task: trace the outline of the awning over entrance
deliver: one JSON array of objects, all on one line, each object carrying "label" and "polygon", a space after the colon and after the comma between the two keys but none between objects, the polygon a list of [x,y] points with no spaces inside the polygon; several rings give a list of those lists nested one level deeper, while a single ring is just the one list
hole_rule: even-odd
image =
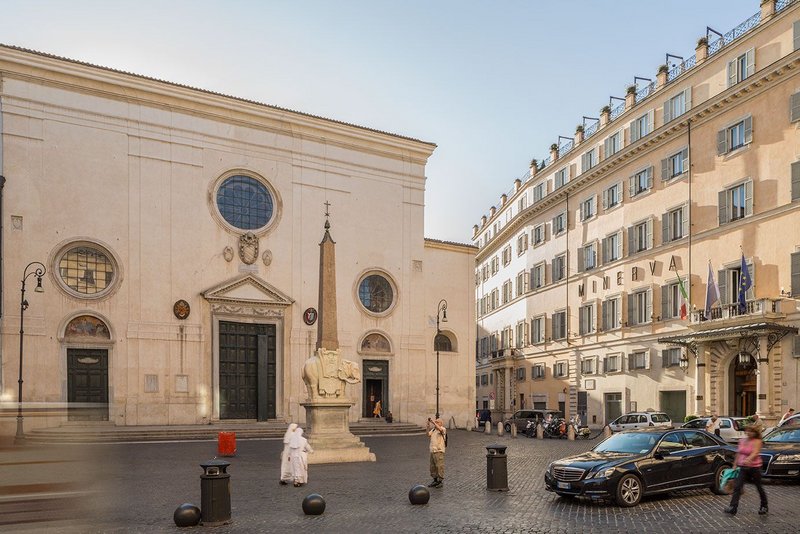
[{"label": "awning over entrance", "polygon": [[767,322],[754,323],[756,324],[740,325],[688,333],[682,335],[663,337],[658,339],[659,343],[682,345],[686,346],[694,344],[698,342],[707,342],[745,337],[757,337],[767,335],[777,335],[779,340],[788,334],[797,334],[799,328]]}]

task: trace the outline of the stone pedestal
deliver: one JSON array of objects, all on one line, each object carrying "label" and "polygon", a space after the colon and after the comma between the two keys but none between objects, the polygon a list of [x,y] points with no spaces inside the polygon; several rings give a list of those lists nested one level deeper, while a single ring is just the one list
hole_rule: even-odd
[{"label": "stone pedestal", "polygon": [[310,444],[314,452],[308,455],[308,464],[314,464],[377,461],[375,455],[355,436],[349,431],[348,414],[353,402],[342,400],[328,401],[318,400],[301,403],[306,411],[307,433]]}]

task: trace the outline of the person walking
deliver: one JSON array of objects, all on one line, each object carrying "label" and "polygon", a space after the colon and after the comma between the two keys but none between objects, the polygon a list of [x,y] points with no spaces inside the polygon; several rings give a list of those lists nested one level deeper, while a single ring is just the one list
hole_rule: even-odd
[{"label": "person walking", "polygon": [[735,481],[733,494],[729,506],[723,511],[732,515],[736,515],[744,483],[749,481],[755,484],[760,497],[760,507],[758,511],[759,515],[765,515],[768,511],[768,505],[767,496],[762,486],[761,477],[762,460],[760,454],[762,446],[761,432],[755,426],[749,426],[745,428],[746,437],[739,441],[735,463],[739,468],[739,474]]},{"label": "person walking", "polygon": [[307,483],[308,475],[308,453],[313,453],[313,450],[307,440],[303,435],[303,428],[297,427],[294,431],[290,443],[290,455],[292,470],[292,477],[295,487],[301,486]]},{"label": "person walking", "polygon": [[443,486],[444,473],[445,469],[445,447],[446,431],[442,419],[433,420],[429,417],[426,426],[428,435],[430,439],[430,473],[433,479],[427,486],[432,487],[439,488]]},{"label": "person walking", "polygon": [[793,408],[789,408],[787,412],[783,415],[779,422],[777,426],[779,427],[783,425],[786,421],[787,420],[794,415],[795,415],[795,411]]},{"label": "person walking", "polygon": [[290,458],[290,442],[295,430],[299,426],[292,422],[288,427],[283,439],[283,450],[281,454],[281,466],[280,485],[287,485],[292,479],[292,466]]},{"label": "person walking", "polygon": [[706,431],[719,437],[720,437],[720,421],[717,414],[713,414],[711,418],[708,421],[706,425]]},{"label": "person walking", "polygon": [[373,414],[374,418],[380,418],[381,416],[382,409],[381,405],[381,401],[379,398],[375,404],[373,411]]},{"label": "person walking", "polygon": [[757,413],[752,416],[752,423],[748,426],[751,426],[757,430],[759,434],[763,434],[765,427],[763,420]]}]

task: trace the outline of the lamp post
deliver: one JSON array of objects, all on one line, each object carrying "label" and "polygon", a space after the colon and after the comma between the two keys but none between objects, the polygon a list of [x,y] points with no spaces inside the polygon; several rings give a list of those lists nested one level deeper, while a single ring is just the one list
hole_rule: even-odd
[{"label": "lamp post", "polygon": [[440,326],[440,315],[441,317],[441,322],[447,322],[447,300],[441,299],[437,307],[437,314],[436,323],[437,329],[434,341],[436,352],[436,412],[435,416],[437,420],[440,416],[439,405],[439,349],[438,339],[441,333]]},{"label": "lamp post", "polygon": [[18,404],[18,411],[15,441],[19,442],[25,439],[23,427],[22,397],[23,375],[23,357],[24,335],[24,313],[29,304],[25,299],[25,287],[27,278],[32,275],[36,276],[37,280],[37,285],[34,291],[38,293],[43,293],[42,278],[46,272],[46,268],[41,262],[31,262],[26,266],[21,283],[20,318],[19,343],[20,347],[19,352]]}]

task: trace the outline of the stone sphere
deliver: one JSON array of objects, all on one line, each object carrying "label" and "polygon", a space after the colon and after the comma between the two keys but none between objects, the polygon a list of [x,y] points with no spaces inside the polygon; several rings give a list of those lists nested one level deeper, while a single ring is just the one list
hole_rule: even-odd
[{"label": "stone sphere", "polygon": [[411,504],[416,505],[422,505],[427,504],[430,498],[430,492],[425,486],[421,485],[414,485],[410,490],[408,495],[410,500]]},{"label": "stone sphere", "polygon": [[307,515],[321,515],[325,511],[326,503],[323,497],[318,494],[310,494],[303,499],[302,506],[303,511]]},{"label": "stone sphere", "polygon": [[173,517],[175,524],[179,527],[186,527],[195,526],[199,524],[201,517],[201,512],[200,508],[193,504],[189,503],[183,503],[175,511]]}]

